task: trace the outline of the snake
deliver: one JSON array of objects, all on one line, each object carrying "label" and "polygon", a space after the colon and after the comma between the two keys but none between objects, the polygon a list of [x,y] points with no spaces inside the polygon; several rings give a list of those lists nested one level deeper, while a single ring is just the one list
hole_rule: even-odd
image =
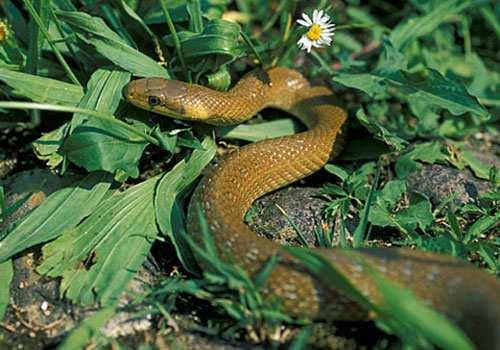
[{"label": "snake", "polygon": [[[339,150],[347,116],[346,111],[335,104],[333,91],[325,86],[313,86],[298,70],[282,67],[256,69],[246,74],[228,91],[217,91],[205,86],[171,79],[152,77],[133,80],[125,86],[123,93],[126,100],[137,107],[180,120],[206,123],[215,126],[234,125],[246,121],[265,108],[274,108],[287,112],[304,124],[308,130],[296,134],[269,139],[249,144],[229,152],[207,170],[193,192],[187,214],[188,231],[197,238],[201,235],[200,210],[204,216],[218,254],[225,261],[239,265],[255,277],[274,256],[281,256],[262,288],[262,292],[269,297],[279,298],[284,311],[295,317],[332,320],[362,320],[370,317],[369,313],[340,289],[325,282],[318,276],[303,267],[298,260],[282,249],[278,243],[257,235],[245,222],[243,218],[253,202],[260,197],[301,179],[321,169]],[[478,349],[500,349],[500,283],[497,278],[479,269],[471,263],[444,255],[405,248],[310,248],[326,260],[375,305],[383,305],[384,299],[373,277],[373,270],[388,281],[411,290],[416,297],[442,314],[463,330]]]}]

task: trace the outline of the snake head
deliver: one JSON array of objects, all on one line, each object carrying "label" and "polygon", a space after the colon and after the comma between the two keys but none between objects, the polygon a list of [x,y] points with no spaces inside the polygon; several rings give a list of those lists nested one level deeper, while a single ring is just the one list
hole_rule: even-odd
[{"label": "snake head", "polygon": [[169,80],[161,78],[145,78],[132,81],[124,88],[123,93],[126,100],[138,107],[164,115],[180,119],[187,119],[188,112],[185,102],[189,95],[189,84],[174,80]]}]

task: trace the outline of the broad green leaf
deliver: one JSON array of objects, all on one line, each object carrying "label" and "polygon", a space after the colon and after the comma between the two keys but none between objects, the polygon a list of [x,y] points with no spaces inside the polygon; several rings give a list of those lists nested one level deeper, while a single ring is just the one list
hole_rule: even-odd
[{"label": "broad green leaf", "polygon": [[180,42],[186,59],[195,59],[202,56],[213,55],[217,55],[217,61],[218,65],[229,63],[239,56],[241,53],[238,42],[240,28],[238,24],[223,20],[211,20],[205,27],[202,33],[188,37]]},{"label": "broad green leaf", "polygon": [[58,18],[62,20],[71,27],[71,28],[77,35],[79,39],[83,40],[86,44],[91,45],[102,55],[118,66],[127,70],[135,75],[143,77],[157,77],[170,78],[169,72],[152,59],[140,52],[130,47],[123,39],[110,29],[102,19],[97,17],[93,17],[85,13],[81,12],[57,11]]},{"label": "broad green leaf", "polygon": [[376,68],[371,73],[340,73],[332,77],[332,80],[345,86],[363,91],[373,98],[385,97],[389,88],[394,89],[415,104],[420,102],[429,106],[435,106],[449,110],[453,115],[459,115],[469,112],[484,118],[490,117],[488,111],[478,102],[477,98],[469,94],[464,85],[444,76],[437,70],[430,68],[423,70],[421,74],[410,73],[406,69],[406,59],[394,46],[389,39],[384,39],[384,52]]},{"label": "broad green leaf", "polygon": [[400,157],[397,161],[395,165],[395,170],[398,178],[400,179],[404,179],[410,174],[416,171],[421,168],[420,164],[415,161],[409,157],[405,155]]},{"label": "broad green leaf", "polygon": [[[189,63],[189,70],[201,73],[207,73],[212,76],[214,72],[229,79],[230,75],[223,66],[242,56],[243,52],[238,40],[240,33],[240,28],[238,24],[220,19],[215,19],[208,22],[201,33],[186,31],[181,31],[177,33],[179,37],[182,51],[184,59]],[[175,46],[172,33],[164,37],[164,41],[170,46]]]},{"label": "broad green leaf", "polygon": [[[71,122],[72,132],[65,140],[58,152],[76,164],[83,167],[88,171],[104,170],[112,173],[123,172],[125,177],[135,177],[139,176],[138,162],[147,143],[135,135],[129,130],[122,128],[107,121],[91,118],[81,113],[76,113]],[[130,73],[119,70],[106,68],[102,68],[93,73],[88,84],[87,91],[79,106],[79,107],[113,114],[117,108],[121,98],[121,91],[130,78]]]},{"label": "broad green leaf", "polygon": [[398,151],[401,151],[406,146],[408,142],[403,139],[392,133],[384,127],[379,123],[374,120],[370,120],[362,108],[361,108],[356,112],[356,116],[360,123],[368,129],[376,138],[381,140]]},{"label": "broad green leaf", "polygon": [[335,175],[343,181],[344,181],[349,177],[349,173],[341,167],[333,164],[326,164],[324,168],[325,168],[325,170],[334,175]]},{"label": "broad green leaf", "polygon": [[478,102],[477,98],[470,95],[464,86],[460,83],[445,77],[437,71],[433,69],[428,69],[426,78],[422,78],[403,71],[396,72],[387,76],[387,82],[398,89],[416,99],[420,99],[425,102],[446,109],[455,115],[460,115],[469,112],[484,118],[490,117],[488,111]]},{"label": "broad green leaf", "polygon": [[489,177],[490,168],[493,166],[485,163],[478,159],[474,152],[468,150],[464,150],[460,152],[460,157],[471,169],[476,176],[483,179],[488,179]]},{"label": "broad green leaf", "polygon": [[441,144],[437,141],[430,142],[422,143],[417,145],[409,152],[405,155],[411,157],[411,159],[418,160],[429,164],[433,164],[439,160],[443,161],[446,160],[447,155],[443,153]]},{"label": "broad green leaf", "polygon": [[378,76],[386,76],[392,73],[402,70],[406,70],[408,65],[407,58],[401,52],[396,49],[391,41],[386,37],[384,37],[383,42],[383,51],[380,57],[379,61],[375,70]]},{"label": "broad green leaf", "polygon": [[500,214],[495,214],[497,215],[486,216],[479,218],[468,230],[464,238],[464,242],[469,242],[473,239],[478,238],[484,233],[496,226],[500,225]]},{"label": "broad green leaf", "polygon": [[396,203],[401,197],[406,190],[406,186],[404,181],[400,180],[392,180],[387,182],[384,187],[380,192],[377,197],[377,202],[383,206],[388,207],[393,207]]},{"label": "broad green leaf", "polygon": [[46,241],[56,238],[66,230],[78,224],[81,220],[94,211],[98,204],[106,194],[111,184],[108,174],[100,172],[89,174],[80,181],[66,188],[64,188],[50,195],[40,206],[35,209],[20,223],[12,229],[0,243],[0,262],[6,260],[15,254],[27,248]]},{"label": "broad green leaf", "polygon": [[300,125],[296,120],[289,118],[254,124],[241,124],[236,126],[217,128],[216,133],[220,137],[244,140],[253,142],[260,141],[265,139],[289,135],[293,134],[299,130],[300,130]]},{"label": "broad green leaf", "polygon": [[203,28],[203,21],[201,7],[201,1],[187,1],[186,8],[188,12],[190,18],[189,23],[190,30],[194,32],[202,32]]},{"label": "broad green leaf", "polygon": [[378,76],[374,74],[366,73],[351,73],[343,72],[337,74],[331,78],[333,81],[345,86],[363,91],[371,97],[376,98],[382,98],[387,95],[386,91],[387,85],[383,76]]},{"label": "broad green leaf", "polygon": [[154,177],[121,193],[115,194],[105,200],[78,226],[68,230],[59,238],[43,247],[43,263],[38,267],[39,272],[54,277],[62,277],[61,287],[61,294],[66,296],[69,300],[86,305],[98,302],[105,306],[114,304],[129,282],[136,273],[146,258],[152,244],[158,233],[155,221],[154,202],[154,193],[159,177]]},{"label": "broad green leaf", "polygon": [[421,195],[416,194],[412,197],[408,208],[403,209],[396,212],[394,209],[402,195],[406,192],[406,185],[404,180],[390,180],[378,194],[375,204],[370,212],[369,219],[372,224],[383,227],[390,226],[398,228],[404,233],[411,232],[418,226],[424,230],[434,221],[431,204],[427,198]]},{"label": "broad green leaf", "polygon": [[[169,0],[165,1],[173,21],[177,23],[187,22],[189,19],[189,14],[186,5],[186,0]],[[199,0],[203,14],[205,18],[219,18],[221,16],[226,4],[230,0]],[[165,19],[164,14],[159,5],[158,2],[153,2],[144,16],[144,21],[148,24],[165,24]]]},{"label": "broad green leaf", "polygon": [[496,71],[487,68],[485,63],[479,55],[474,53],[466,62],[472,69],[471,76],[472,80],[468,86],[468,91],[479,98],[483,104],[500,106],[500,89],[497,88],[500,86],[500,73]]},{"label": "broad green leaf", "polygon": [[414,18],[404,18],[401,22],[391,33],[390,38],[398,50],[403,49],[413,41],[418,38],[431,33],[442,23],[448,18],[459,13],[475,3],[475,1],[453,0],[446,0],[441,2],[431,11],[421,16]]},{"label": "broad green leaf", "polygon": [[76,127],[72,134],[67,138],[63,146],[61,147],[60,152],[65,155],[74,163],[85,168],[88,171],[104,170],[111,173],[124,172],[126,176],[137,178],[139,175],[138,164],[142,154],[148,143],[143,140],[138,140],[137,136],[126,130],[118,128],[116,126],[104,121],[94,121],[92,126],[86,126],[85,123]]},{"label": "broad green leaf", "polygon": [[52,103],[73,106],[77,105],[83,95],[83,90],[80,86],[57,80],[25,73],[17,72],[2,68],[0,68],[0,79],[12,88],[14,93],[16,95],[28,98],[36,102],[45,103]]},{"label": "broad green leaf", "polygon": [[357,51],[361,50],[363,46],[362,45],[358,40],[356,40],[354,36],[341,31],[338,31],[335,35],[335,42],[337,46],[343,47],[351,51]]},{"label": "broad green leaf", "polygon": [[13,268],[11,259],[0,263],[0,322],[3,319],[6,309],[10,302],[10,289],[11,281],[13,277]]},{"label": "broad green leaf", "polygon": [[426,230],[434,221],[434,217],[432,213],[432,207],[430,201],[424,196],[419,194],[415,194],[410,202],[410,206],[398,212],[396,216],[396,220],[404,227],[409,231],[413,229],[418,225],[422,230]]},{"label": "broad green leaf", "polygon": [[158,225],[162,233],[170,238],[176,249],[178,256],[186,269],[190,271],[196,271],[196,266],[187,244],[183,238],[184,227],[183,226],[181,210],[176,202],[180,194],[187,189],[200,174],[205,167],[215,155],[216,147],[214,142],[210,137],[206,137],[202,143],[204,150],[194,150],[190,157],[181,161],[170,171],[163,176],[160,181],[156,190],[155,201],[155,211]]},{"label": "broad green leaf", "polygon": [[50,132],[43,135],[32,143],[33,148],[36,155],[40,160],[46,161],[48,166],[53,169],[57,167],[63,161],[64,157],[57,152],[64,143],[66,137],[70,127],[70,123],[64,123],[60,128],[55,129]]},{"label": "broad green leaf", "polygon": [[414,147],[411,151],[405,154],[398,159],[395,165],[395,169],[397,174],[399,178],[403,179],[407,177],[411,172],[416,171],[420,167],[416,160],[418,160],[426,163],[433,164],[438,161],[446,161],[447,155],[443,153],[442,148],[439,142],[435,141],[431,142],[428,142],[416,145]]},{"label": "broad green leaf", "polygon": [[[87,90],[77,107],[105,112],[107,112],[112,115],[114,113],[118,106],[122,97],[122,89],[127,84],[130,79],[130,74],[127,72],[115,67],[106,67],[98,69],[92,74],[88,83],[87,84]],[[85,114],[79,113],[75,113],[71,122],[72,129],[81,124],[86,120],[89,119]],[[92,119],[87,124],[88,126],[93,124],[94,120]]]},{"label": "broad green leaf", "polygon": [[31,13],[31,19],[28,24],[28,45],[26,61],[25,72],[36,75],[37,74],[43,45],[47,40],[39,26],[47,28],[50,20],[49,13],[49,9],[50,3],[40,0],[30,1],[29,7],[25,4],[29,12],[35,11],[38,16],[40,22],[33,20],[33,13]]},{"label": "broad green leaf", "polygon": [[354,74],[341,73],[331,79],[346,86],[356,88],[365,92],[373,97],[377,97],[383,94],[389,86],[396,89],[414,99],[429,104],[435,105],[448,110],[455,115],[460,115],[467,112],[473,113],[484,118],[490,117],[488,111],[480,104],[476,98],[470,95],[462,84],[454,81],[443,76],[437,71],[432,69],[428,69],[425,79],[403,71],[397,71],[385,76],[383,72],[378,72]]},{"label": "broad green leaf", "polygon": [[377,226],[384,227],[391,226],[396,227],[398,226],[393,214],[386,208],[382,206],[378,205],[374,205],[370,210],[369,219],[370,223]]}]

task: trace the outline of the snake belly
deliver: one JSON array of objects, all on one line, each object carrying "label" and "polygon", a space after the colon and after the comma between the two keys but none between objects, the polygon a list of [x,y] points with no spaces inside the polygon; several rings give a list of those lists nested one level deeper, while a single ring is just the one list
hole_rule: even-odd
[{"label": "snake belly", "polygon": [[[325,87],[314,87],[296,70],[277,67],[265,71],[256,70],[247,74],[228,92],[215,91],[203,86],[159,78],[148,78],[131,81],[124,91],[125,98],[136,106],[178,119],[199,121],[214,125],[228,125],[240,123],[250,118],[263,108],[270,107],[281,109],[298,118],[309,129],[301,133],[250,144],[228,154],[209,170],[199,183],[192,197],[188,214],[188,230],[195,236],[201,236],[197,207],[203,211],[215,245],[221,258],[239,265],[252,274],[257,273],[270,258],[278,253],[283,257],[272,272],[263,289],[264,294],[280,297],[285,311],[293,315],[319,319],[348,320],[367,319],[366,311],[336,289],[326,285],[280,249],[280,245],[257,235],[244,222],[243,218],[253,201],[265,194],[303,178],[322,168],[337,150],[335,142],[346,119],[346,112],[334,104],[331,90]],[[316,248],[312,249],[326,258],[375,304],[382,305],[383,299],[366,267],[367,263],[389,281],[410,289],[420,299],[445,315],[468,335],[479,349],[500,349],[500,281],[468,263],[441,255],[399,248],[369,248],[348,250]]]}]

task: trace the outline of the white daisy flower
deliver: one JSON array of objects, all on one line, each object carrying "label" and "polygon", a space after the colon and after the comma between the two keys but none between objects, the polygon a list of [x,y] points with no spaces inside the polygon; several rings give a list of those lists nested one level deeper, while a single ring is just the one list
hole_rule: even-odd
[{"label": "white daisy flower", "polygon": [[331,44],[335,29],[335,24],[330,22],[330,17],[322,10],[313,10],[312,20],[307,14],[303,13],[301,19],[296,20],[300,25],[309,29],[300,39],[297,43],[300,49],[307,50],[308,54],[310,52],[312,47],[321,48],[319,47],[328,46]]}]

